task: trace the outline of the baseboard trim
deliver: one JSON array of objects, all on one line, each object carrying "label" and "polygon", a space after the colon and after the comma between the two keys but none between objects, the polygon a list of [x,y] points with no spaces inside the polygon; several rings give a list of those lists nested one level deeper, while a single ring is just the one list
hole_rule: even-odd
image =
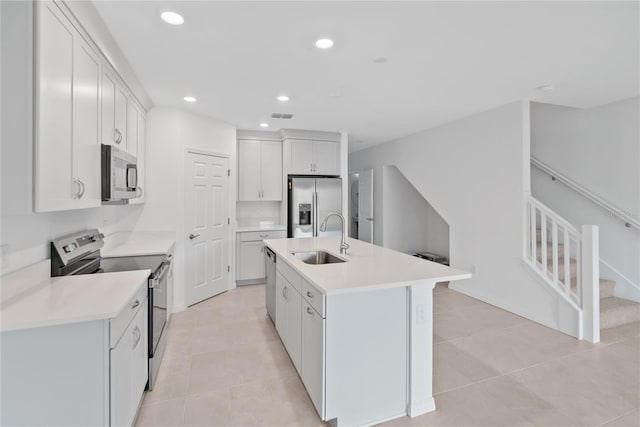
[{"label": "baseboard trim", "polygon": [[[449,288],[461,293],[512,313],[529,320],[579,339],[579,331],[568,331],[560,330],[558,325],[551,322],[547,319],[541,318],[531,313],[530,311],[524,310],[520,307],[515,307],[502,301],[496,299],[496,298],[488,296],[476,291],[470,291],[469,289],[463,288],[455,282],[450,283]],[[575,316],[579,316],[578,312]]]}]

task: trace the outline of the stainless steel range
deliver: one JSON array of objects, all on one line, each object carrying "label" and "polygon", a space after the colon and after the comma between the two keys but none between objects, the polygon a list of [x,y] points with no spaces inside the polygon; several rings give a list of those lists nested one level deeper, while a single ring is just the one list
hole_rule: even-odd
[{"label": "stainless steel range", "polygon": [[103,235],[96,228],[72,234],[51,241],[51,277],[87,274],[96,274],[121,271],[128,271],[148,269],[152,271],[148,279],[148,309],[149,377],[148,390],[152,389],[154,385],[165,348],[166,338],[164,332],[167,316],[167,283],[168,275],[171,270],[171,255],[160,255],[102,258],[99,250],[104,246]]}]

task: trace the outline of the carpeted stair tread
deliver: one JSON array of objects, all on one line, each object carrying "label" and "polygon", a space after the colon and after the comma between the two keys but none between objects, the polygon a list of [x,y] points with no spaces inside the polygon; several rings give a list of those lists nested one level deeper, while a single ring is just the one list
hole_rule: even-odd
[{"label": "carpeted stair tread", "polygon": [[607,329],[629,323],[640,321],[640,303],[611,296],[600,300],[600,329]]}]

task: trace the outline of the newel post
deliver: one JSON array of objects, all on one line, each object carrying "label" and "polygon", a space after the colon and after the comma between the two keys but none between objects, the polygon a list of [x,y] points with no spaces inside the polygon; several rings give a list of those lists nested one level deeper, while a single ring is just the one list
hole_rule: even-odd
[{"label": "newel post", "polygon": [[583,331],[585,340],[595,343],[600,342],[600,320],[599,257],[599,230],[597,225],[583,225],[581,229],[582,238],[580,271],[582,286]]}]

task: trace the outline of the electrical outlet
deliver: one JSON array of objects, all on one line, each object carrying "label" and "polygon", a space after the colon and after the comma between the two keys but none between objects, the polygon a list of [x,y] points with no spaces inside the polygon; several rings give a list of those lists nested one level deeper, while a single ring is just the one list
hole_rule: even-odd
[{"label": "electrical outlet", "polygon": [[3,244],[1,245],[0,246],[0,271],[2,271],[10,267],[10,245],[8,244]]}]

